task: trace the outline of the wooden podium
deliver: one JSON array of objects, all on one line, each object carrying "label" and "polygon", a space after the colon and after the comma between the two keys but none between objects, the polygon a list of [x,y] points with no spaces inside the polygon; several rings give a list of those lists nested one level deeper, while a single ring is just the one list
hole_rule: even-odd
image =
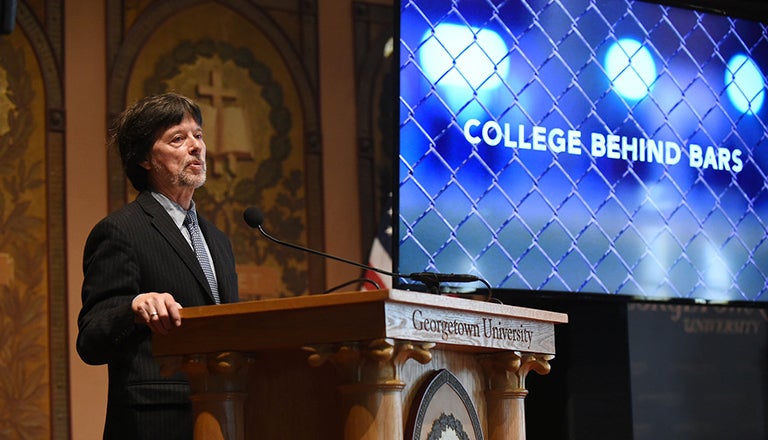
[{"label": "wooden podium", "polygon": [[187,308],[182,310],[182,326],[163,337],[154,337],[154,351],[165,372],[185,371],[190,380],[195,421],[195,439],[367,439],[404,439],[448,438],[434,433],[452,430],[458,438],[525,439],[524,399],[527,393],[524,380],[530,370],[546,375],[555,352],[554,325],[568,322],[564,314],[452,297],[396,290],[340,293]]}]

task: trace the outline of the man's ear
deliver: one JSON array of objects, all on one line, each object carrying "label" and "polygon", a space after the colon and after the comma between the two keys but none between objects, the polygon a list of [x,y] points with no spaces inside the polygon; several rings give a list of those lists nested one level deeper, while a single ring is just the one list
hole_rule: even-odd
[{"label": "man's ear", "polygon": [[151,166],[149,161],[150,160],[146,159],[143,161],[138,163],[138,165],[146,170],[150,170]]}]

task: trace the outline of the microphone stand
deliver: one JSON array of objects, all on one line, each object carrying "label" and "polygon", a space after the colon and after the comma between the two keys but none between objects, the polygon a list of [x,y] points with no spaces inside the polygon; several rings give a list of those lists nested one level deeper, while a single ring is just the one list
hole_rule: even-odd
[{"label": "microphone stand", "polygon": [[336,256],[300,246],[277,239],[266,232],[263,228],[261,224],[255,226],[262,234],[270,240],[277,243],[291,248],[334,260],[351,265],[364,269],[369,269],[387,276],[397,277],[400,275],[390,272],[371,266],[364,265],[360,263]]},{"label": "microphone stand", "polygon": [[[492,298],[492,287],[485,279],[471,275],[455,274],[446,274],[423,272],[408,274],[400,274],[388,271],[322,252],[280,240],[270,235],[263,228],[259,217],[253,225],[254,221],[246,216],[246,222],[249,226],[256,227],[265,237],[274,242],[294,249],[327,258],[367,270],[371,270],[378,273],[395,278],[405,278],[420,282],[427,288],[428,292],[435,294],[440,295],[440,283],[444,281],[465,282],[471,282],[478,281],[483,283],[488,288],[488,293],[485,300],[489,302]],[[334,287],[327,292],[343,287],[351,282]],[[376,283],[369,280],[373,284],[380,288]],[[359,281],[354,279],[352,282]]]}]

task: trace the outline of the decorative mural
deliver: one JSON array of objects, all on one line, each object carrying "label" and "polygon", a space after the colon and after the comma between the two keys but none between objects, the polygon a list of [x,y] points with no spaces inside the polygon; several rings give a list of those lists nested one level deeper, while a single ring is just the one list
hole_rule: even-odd
[{"label": "decorative mural", "polygon": [[60,9],[39,5],[33,9],[19,1],[16,27],[10,34],[0,35],[0,179],[0,371],[0,438],[68,438],[66,310],[66,289],[64,280],[63,137],[62,87],[59,72],[62,36],[56,30],[61,19]]},{"label": "decorative mural", "polygon": [[[124,30],[109,38],[115,61],[111,67],[109,102],[110,113],[115,116],[128,104],[146,95],[168,91],[175,91],[195,99],[203,111],[203,126],[209,163],[207,184],[194,194],[198,209],[231,237],[238,263],[241,296],[243,300],[298,295],[320,291],[324,283],[322,266],[310,264],[305,254],[272,243],[244,223],[242,213],[248,206],[256,206],[265,214],[264,228],[273,235],[287,241],[321,248],[320,158],[317,143],[316,64],[315,39],[306,38],[316,32],[314,2],[297,2],[276,10],[251,2],[158,1],[139,3],[110,4],[109,17],[123,16],[123,25],[108,28]],[[110,193],[112,209],[135,197],[123,175],[115,153],[109,175],[113,184]]]}]

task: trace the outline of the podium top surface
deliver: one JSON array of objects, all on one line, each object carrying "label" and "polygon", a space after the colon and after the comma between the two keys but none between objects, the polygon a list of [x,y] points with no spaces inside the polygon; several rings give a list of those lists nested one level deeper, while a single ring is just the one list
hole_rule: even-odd
[{"label": "podium top surface", "polygon": [[390,338],[421,342],[431,342],[448,348],[478,351],[516,350],[554,354],[554,325],[568,323],[567,314],[453,297],[392,289],[313,295],[187,308],[182,310],[182,325],[168,335],[154,338],[153,344],[155,355],[163,356],[222,351],[254,351],[302,347],[306,345],[335,343]]},{"label": "podium top surface", "polygon": [[392,302],[419,305],[426,305],[449,309],[472,311],[494,315],[512,316],[523,319],[550,322],[557,324],[568,323],[567,314],[537,309],[513,306],[444,295],[438,295],[393,289],[382,289],[384,290],[346,292],[311,295],[263,300],[245,301],[236,303],[186,308],[182,310],[182,319],[203,318],[209,316],[231,316],[272,311],[302,309],[316,307],[327,307],[379,302]]}]

